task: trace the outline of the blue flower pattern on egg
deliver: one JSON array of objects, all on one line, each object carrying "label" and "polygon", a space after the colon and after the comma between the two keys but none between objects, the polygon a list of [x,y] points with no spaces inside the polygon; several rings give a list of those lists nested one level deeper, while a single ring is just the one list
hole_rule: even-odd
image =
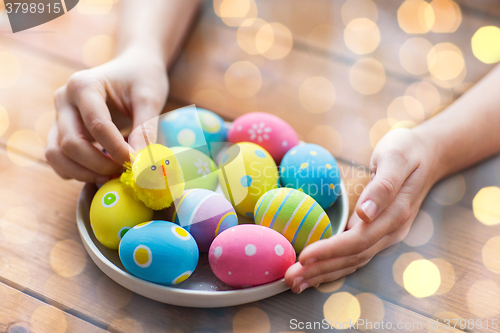
[{"label": "blue flower pattern on egg", "polygon": [[148,281],[165,285],[174,285],[182,282],[188,278],[193,272],[197,265],[199,257],[198,247],[193,237],[184,229],[173,223],[165,221],[151,221],[139,224],[129,230],[123,235],[119,248],[119,256],[122,263],[128,272],[140,278]]},{"label": "blue flower pattern on egg", "polygon": [[280,166],[280,181],[282,186],[300,190],[307,194],[317,201],[324,210],[334,204],[340,194],[340,173],[337,162],[331,153],[321,146],[314,144],[302,144],[293,148],[285,154]]}]

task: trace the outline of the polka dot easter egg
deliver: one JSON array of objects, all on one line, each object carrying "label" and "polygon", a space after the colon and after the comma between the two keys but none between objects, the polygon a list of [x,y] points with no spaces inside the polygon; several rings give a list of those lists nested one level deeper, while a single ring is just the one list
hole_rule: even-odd
[{"label": "polka dot easter egg", "polygon": [[300,191],[288,188],[280,188],[268,192],[259,199],[255,208],[255,223],[267,227],[271,228],[282,234],[293,246],[298,255],[304,247],[321,239],[332,237],[332,229],[329,218],[321,207],[314,199]]},{"label": "polka dot easter egg", "polygon": [[214,191],[218,184],[217,167],[210,157],[203,153],[197,150],[178,146],[180,147],[172,147],[171,149],[175,155],[181,167],[185,183],[184,189],[202,188]]},{"label": "polka dot easter egg", "polygon": [[335,159],[329,151],[319,145],[311,144],[303,144],[295,147],[288,152],[283,159],[280,166],[280,180],[282,186],[301,190],[317,201],[323,209],[330,207],[337,199],[340,194],[341,187],[340,186],[341,181],[339,168]]},{"label": "polka dot easter egg", "polygon": [[261,195],[274,188],[277,188],[279,179],[276,165],[274,161],[267,151],[259,145],[248,142],[242,142],[231,146],[223,155],[219,164],[219,182],[226,197],[233,205],[239,214],[252,218],[255,205]]},{"label": "polka dot easter egg", "polygon": [[92,229],[99,242],[108,248],[116,250],[124,234],[131,228],[140,223],[151,220],[153,214],[153,210],[145,206],[142,202],[135,199],[132,196],[119,179],[114,179],[105,183],[96,193],[92,201],[90,209],[90,220]]},{"label": "polka dot easter egg", "polygon": [[223,142],[227,142],[227,129],[221,117],[212,112],[204,109],[193,107],[184,108],[169,112],[162,116],[159,121],[159,129],[158,142],[169,147],[181,146],[198,149],[205,154],[212,157],[222,148]]},{"label": "polka dot easter egg", "polygon": [[174,203],[175,207],[175,211],[172,220],[191,233],[198,245],[200,252],[208,252],[210,246],[215,237],[223,231],[234,226],[238,225],[238,221],[235,210],[229,202],[221,195],[212,191],[201,189],[194,189],[190,190],[186,190],[181,198]]},{"label": "polka dot easter egg", "polygon": [[296,256],[293,248],[289,242],[279,233],[271,229],[265,227],[249,224],[236,226],[222,233],[215,239],[210,248],[209,255],[209,260],[210,266],[217,277],[225,283],[233,287],[242,288],[261,285],[283,278],[286,271],[295,261]]},{"label": "polka dot easter egg", "polygon": [[173,223],[165,221],[151,221],[137,225],[125,234],[120,243],[119,250],[119,256],[122,263],[128,272],[142,279],[152,282],[165,285],[175,285],[184,281],[192,274],[196,267],[198,262],[199,256],[198,248],[194,239],[186,230]]},{"label": "polka dot easter egg", "polygon": [[282,119],[274,115],[261,112],[252,112],[244,115],[236,119],[233,123],[228,133],[228,141],[234,143],[243,142],[247,141],[256,143],[264,148],[268,151],[278,165],[288,149],[296,146],[299,142],[298,135],[292,127]]}]

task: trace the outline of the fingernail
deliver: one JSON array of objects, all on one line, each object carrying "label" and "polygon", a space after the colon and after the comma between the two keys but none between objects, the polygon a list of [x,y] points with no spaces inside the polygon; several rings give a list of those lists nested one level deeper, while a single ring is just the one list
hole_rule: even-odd
[{"label": "fingernail", "polygon": [[96,183],[101,184],[105,184],[109,179],[109,177],[101,176],[102,177],[98,177],[96,180]]},{"label": "fingernail", "polygon": [[310,286],[309,285],[308,283],[303,283],[302,285],[301,283],[299,290],[299,294]]},{"label": "fingernail", "polygon": [[375,203],[371,200],[366,200],[361,206],[361,208],[366,215],[367,215],[370,220],[373,220],[377,211],[377,207]]},{"label": "fingernail", "polygon": [[292,288],[293,288],[301,283],[304,279],[303,277],[298,277],[294,279],[294,282]]},{"label": "fingernail", "polygon": [[316,258],[311,258],[307,260],[306,259],[305,265],[307,265],[305,266],[310,265],[316,262],[317,261]]}]

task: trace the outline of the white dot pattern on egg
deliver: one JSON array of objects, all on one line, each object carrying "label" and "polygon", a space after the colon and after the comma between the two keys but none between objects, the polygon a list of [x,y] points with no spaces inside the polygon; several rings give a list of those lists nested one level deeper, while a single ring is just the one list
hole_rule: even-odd
[{"label": "white dot pattern on egg", "polygon": [[189,129],[183,129],[178,133],[177,138],[177,140],[182,146],[191,147],[195,144],[196,140],[196,135],[193,130]]},{"label": "white dot pattern on egg", "polygon": [[248,244],[245,248],[245,253],[247,256],[251,256],[255,255],[257,251],[256,246],[252,244]]},{"label": "white dot pattern on egg", "polygon": [[279,244],[277,244],[274,249],[276,254],[279,256],[282,256],[284,254],[284,250],[282,246]]},{"label": "white dot pattern on egg", "polygon": [[223,251],[222,247],[219,246],[215,248],[214,253],[215,257],[220,257],[222,255]]}]

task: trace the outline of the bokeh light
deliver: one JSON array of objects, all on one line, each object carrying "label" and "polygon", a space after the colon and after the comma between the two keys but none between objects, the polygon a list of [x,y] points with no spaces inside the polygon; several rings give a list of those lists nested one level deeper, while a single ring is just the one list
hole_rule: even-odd
[{"label": "bokeh light", "polygon": [[[13,133],[10,137],[7,142],[7,151],[9,159],[15,164],[22,167],[28,167],[33,165],[37,163],[37,161],[43,157],[45,149],[44,143],[39,139],[35,132],[28,130],[21,130]],[[26,158],[18,154],[18,150],[19,151],[25,152],[33,158]]]},{"label": "bokeh light", "polygon": [[329,125],[318,125],[313,128],[306,136],[306,141],[309,143],[314,143],[322,146],[331,152],[334,156],[338,156],[342,150],[342,137],[339,131],[333,127]]},{"label": "bokeh light", "polygon": [[0,105],[0,136],[2,136],[7,130],[9,126],[9,115],[7,111],[4,107]]},{"label": "bokeh light", "polygon": [[393,124],[394,124],[398,121],[394,119],[382,118],[384,119],[380,119],[371,127],[369,135],[370,135],[370,144],[373,149],[375,148],[377,144],[382,138],[382,137],[390,131]]},{"label": "bokeh light", "polygon": [[14,85],[18,80],[20,76],[21,70],[21,65],[19,59],[15,55],[8,51],[0,51],[0,89],[8,88]]},{"label": "bokeh light", "polygon": [[72,307],[76,307],[79,304],[81,295],[81,288],[75,280],[68,278],[63,277],[57,274],[54,274],[47,280],[43,288],[45,296],[46,295],[58,302]]},{"label": "bokeh light", "polygon": [[356,328],[363,330],[373,329],[373,326],[367,325],[368,322],[373,323],[381,323],[385,316],[385,309],[383,301],[375,295],[371,293],[361,293],[356,296],[360,306],[361,312],[359,318],[364,320],[364,325],[357,325]]},{"label": "bokeh light", "polygon": [[[268,24],[265,20],[258,18],[245,20],[239,27],[236,34],[239,47],[247,53],[253,55],[259,54],[259,50],[266,49],[263,51],[267,51],[270,47],[273,42],[274,37],[269,41],[265,40],[261,40],[257,41],[256,37],[261,28],[262,28]],[[265,37],[261,32],[260,38]],[[258,50],[257,43],[260,45]]]},{"label": "bokeh light", "polygon": [[361,55],[368,54],[374,51],[378,46],[380,42],[380,32],[376,23],[366,18],[358,18],[351,21],[346,27],[344,31],[344,38],[346,46],[353,52]]},{"label": "bokeh light", "polygon": [[433,25],[435,20],[433,9],[430,4],[425,1],[421,0],[405,0],[398,9],[397,14],[398,22],[401,29],[407,33],[412,34],[420,34],[427,33]]},{"label": "bokeh light", "polygon": [[42,305],[35,310],[31,316],[30,323],[30,327],[33,333],[45,333],[49,332],[54,333],[62,333],[66,332],[67,328],[67,324],[66,317],[63,311],[49,305]]},{"label": "bokeh light", "polygon": [[426,119],[427,118],[435,114],[439,109],[441,105],[441,96],[439,91],[434,85],[430,83],[425,81],[417,82],[412,84],[406,89],[405,96],[409,96],[414,98],[419,101],[423,108]]},{"label": "bokeh light", "polygon": [[414,261],[424,259],[419,253],[414,252],[402,253],[394,263],[392,268],[394,281],[400,286],[404,288],[404,282],[403,275],[407,267]]},{"label": "bokeh light", "polygon": [[0,223],[0,229],[5,239],[9,242],[15,244],[25,244],[31,242],[37,234],[38,230],[38,220],[36,214],[26,207],[22,206],[18,206],[9,209],[4,215]]},{"label": "bokeh light", "polygon": [[378,12],[376,4],[371,0],[347,0],[343,5],[341,10],[342,20],[345,25],[347,25],[353,20],[357,18],[366,18],[374,22],[378,21]]},{"label": "bokeh light", "polygon": [[430,215],[423,210],[419,210],[419,211],[414,221],[408,234],[403,242],[408,245],[414,247],[420,246],[426,244],[430,240],[433,235],[434,231],[434,226],[433,221]]},{"label": "bokeh light", "polygon": [[293,46],[293,36],[289,29],[281,23],[274,22],[272,23],[268,23],[261,27],[257,33],[255,38],[258,52],[268,59],[275,60],[283,58],[289,54]]},{"label": "bokeh light", "polygon": [[371,95],[380,91],[386,83],[386,76],[384,68],[378,61],[372,58],[364,58],[357,61],[351,68],[349,73],[350,83],[353,88],[358,92],[364,95]]},{"label": "bokeh light", "polygon": [[471,39],[471,43],[472,49],[474,56],[484,63],[489,64],[495,63],[500,61],[500,28],[493,26],[485,26],[478,29]]},{"label": "bokeh light", "polygon": [[261,73],[258,67],[249,61],[240,61],[232,64],[225,73],[225,86],[229,93],[238,98],[248,98],[254,96],[260,89],[262,85],[262,80]]},{"label": "bokeh light", "polygon": [[455,282],[455,272],[453,266],[449,262],[442,258],[435,258],[430,260],[434,264],[438,267],[440,273],[441,281],[440,285],[436,293],[438,295],[442,295],[450,291],[453,286],[454,286]]},{"label": "bokeh light", "polygon": [[105,35],[98,35],[90,38],[86,41],[83,47],[82,52],[82,56],[84,64],[89,68],[101,65],[109,61],[113,58],[114,50],[114,40],[111,36]]},{"label": "bokeh light", "polygon": [[89,15],[103,15],[108,14],[111,10],[113,6],[114,2],[113,0],[80,0],[76,7],[78,11],[82,14]]},{"label": "bokeh light", "polygon": [[87,255],[81,243],[71,239],[67,239],[58,242],[53,248],[50,253],[50,263],[52,268],[60,275],[64,277],[70,277],[75,276],[81,273],[87,264]]},{"label": "bokeh light", "polygon": [[340,278],[340,279],[333,281],[320,284],[316,289],[321,292],[324,293],[332,293],[340,289],[344,283],[345,281],[345,277]]},{"label": "bokeh light", "polygon": [[427,56],[432,48],[432,44],[426,39],[422,37],[415,37],[407,40],[402,44],[399,50],[399,57],[400,63],[403,68],[410,73],[414,75],[420,75],[424,74],[428,72]]},{"label": "bokeh light", "polygon": [[269,318],[265,312],[260,309],[256,307],[245,307],[236,314],[233,319],[233,332],[236,333],[259,332],[260,333],[269,333],[271,329],[271,326]]},{"label": "bokeh light", "polygon": [[482,223],[489,226],[500,224],[500,188],[495,186],[483,188],[477,193],[472,202],[473,206],[473,212],[475,217]]},{"label": "bokeh light", "polygon": [[438,203],[445,206],[449,206],[457,203],[461,200],[465,193],[466,189],[466,185],[465,180],[462,174],[458,173],[441,181],[436,185],[432,189],[430,193],[432,199]]},{"label": "bokeh light", "polygon": [[347,292],[339,292],[331,295],[326,301],[323,307],[324,318],[330,323],[334,324],[334,325],[338,323],[340,325],[344,324],[344,328],[348,328],[350,325],[350,323],[356,322],[356,320],[360,318],[361,312],[360,304],[357,298],[351,294]]},{"label": "bokeh light", "polygon": [[466,297],[468,307],[471,313],[481,318],[495,318],[500,311],[500,302],[497,301],[500,299],[500,288],[497,281],[487,280],[477,280],[473,284],[467,292]]},{"label": "bokeh light", "polygon": [[431,30],[436,33],[452,33],[456,31],[460,25],[462,20],[461,10],[458,4],[451,0],[434,0],[430,2],[430,6],[432,7],[435,19],[434,23],[432,26]]},{"label": "bokeh light", "polygon": [[257,17],[258,13],[258,9],[256,4],[254,0],[214,0],[213,3],[214,11],[222,20],[226,25],[235,27],[241,25],[245,20],[249,19],[253,19]]},{"label": "bokeh light", "polygon": [[420,298],[428,297],[434,294],[439,288],[441,281],[440,271],[436,265],[430,261],[425,259],[420,259],[410,263],[403,273],[404,288],[415,297]]},{"label": "bokeh light", "polygon": [[427,56],[427,62],[429,70],[433,77],[437,78],[439,80],[445,81],[454,79],[458,77],[465,67],[465,62],[461,50],[452,43],[441,43],[434,46],[429,52]]},{"label": "bokeh light", "polygon": [[[401,96],[394,99],[388,107],[387,112],[388,119],[392,120],[396,120],[396,122],[403,121],[412,121],[416,123],[420,122],[424,120],[425,116],[422,104],[416,99],[410,96]],[[394,123],[390,125],[394,125]]]},{"label": "bokeh light", "polygon": [[496,236],[489,239],[483,247],[482,250],[482,259],[485,266],[487,268],[491,271],[497,274],[500,274],[500,236]]},{"label": "bokeh light", "polygon": [[107,308],[115,309],[116,310],[125,306],[131,301],[133,294],[130,290],[126,289],[112,280],[108,276],[104,275],[98,280],[97,286],[97,295],[100,302],[102,304]]},{"label": "bokeh light", "polygon": [[300,103],[304,109],[314,114],[323,113],[331,109],[335,102],[336,96],[335,88],[329,79],[319,76],[307,78],[299,88],[299,97]]},{"label": "bokeh light", "polygon": [[14,256],[8,255],[3,255],[0,259],[0,273],[2,277],[11,281],[15,281],[19,285],[21,286],[21,289],[29,285],[31,278],[29,267],[23,259]]}]

